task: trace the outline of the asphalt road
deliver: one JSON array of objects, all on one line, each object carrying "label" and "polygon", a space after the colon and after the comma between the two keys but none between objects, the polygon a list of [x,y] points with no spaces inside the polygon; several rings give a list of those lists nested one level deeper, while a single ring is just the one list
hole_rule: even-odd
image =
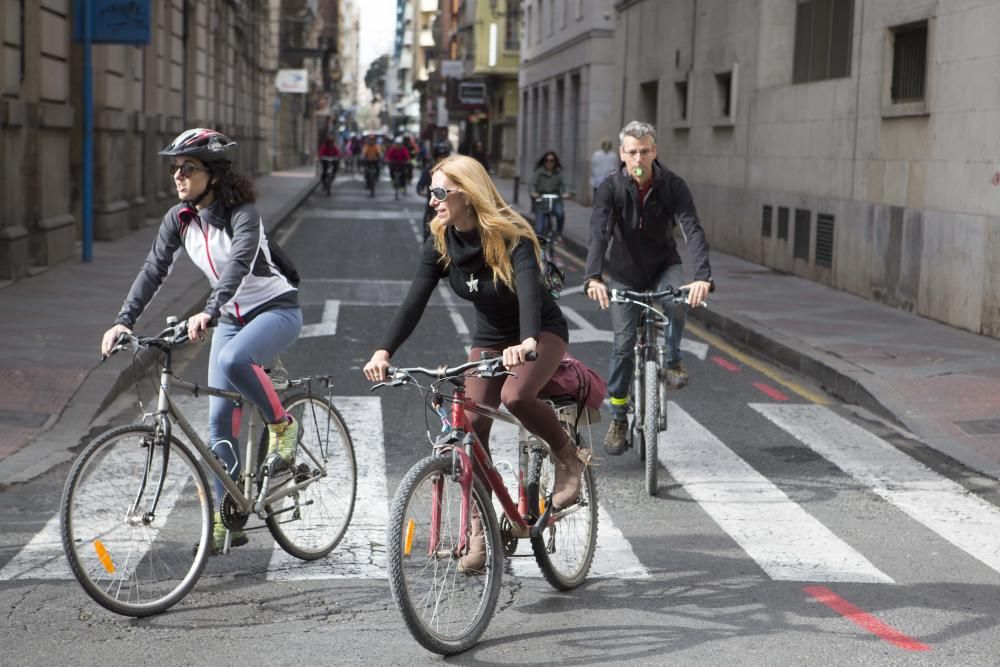
[{"label": "asphalt road", "polygon": [[[978,477],[861,411],[834,402],[804,382],[691,327],[684,349],[693,384],[671,395],[670,428],[661,442],[660,486],[655,498],[644,493],[642,464],[632,450],[617,458],[602,455],[605,421],[584,434],[600,456],[596,470],[601,513],[598,548],[591,579],[575,592],[557,593],[544,582],[530,558],[510,564],[496,615],[479,645],[448,661],[460,664],[996,664],[1000,528],[995,482]],[[293,375],[332,371],[338,378],[334,392],[351,428],[362,469],[355,519],[341,547],[315,568],[275,569],[274,545],[266,531],[254,532],[249,545],[212,561],[189,597],[161,616],[138,620],[115,616],[91,601],[67,572],[54,530],[66,465],[0,494],[0,664],[187,664],[198,660],[222,664],[422,664],[440,662],[411,639],[391,598],[385,577],[384,528],[388,502],[409,467],[429,453],[426,418],[417,392],[397,389],[372,394],[360,371],[402,299],[416,262],[422,201],[411,195],[396,203],[384,181],[375,200],[368,199],[361,184],[341,175],[330,198],[316,193],[282,231],[283,245],[307,277],[300,290],[307,331],[283,360]],[[474,312],[444,288],[434,297],[419,326],[393,360],[402,366],[463,362]],[[579,261],[562,255],[569,287],[562,299],[576,356],[605,374],[610,350],[610,318],[579,293]],[[208,347],[188,347],[185,377],[204,378]],[[135,416],[134,396],[127,396],[100,422],[127,422]],[[202,419],[205,407],[193,399],[183,404]],[[504,445],[498,441],[493,456],[504,459]]]}]

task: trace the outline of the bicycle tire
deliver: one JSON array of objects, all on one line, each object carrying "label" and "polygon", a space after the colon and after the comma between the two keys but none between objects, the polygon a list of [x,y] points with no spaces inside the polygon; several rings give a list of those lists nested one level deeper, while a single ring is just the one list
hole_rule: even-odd
[{"label": "bicycle tire", "polygon": [[645,398],[644,400],[645,391],[643,373],[643,368],[637,361],[633,381],[633,394],[632,399],[633,417],[630,429],[632,444],[635,449],[640,462],[644,462],[646,450],[643,425],[644,421],[643,417]]},{"label": "bicycle tire", "polygon": [[[598,504],[593,468],[586,465],[581,492],[581,508],[548,527],[537,537],[531,537],[532,549],[537,563],[546,581],[556,590],[565,591],[572,590],[584,582],[591,567],[596,548],[598,528]],[[555,470],[552,458],[542,449],[533,449],[530,457],[528,481],[531,502],[550,498],[554,481]],[[537,507],[540,516],[545,510],[540,503]]]},{"label": "bicycle tire", "polygon": [[341,414],[326,398],[303,392],[288,397],[284,402],[286,411],[299,423],[299,438],[296,449],[294,475],[289,482],[302,480],[325,471],[324,475],[307,486],[267,507],[266,525],[279,546],[292,556],[304,560],[315,560],[326,556],[340,543],[350,523],[356,499],[357,469],[354,449],[350,433]]},{"label": "bicycle tire", "polygon": [[152,425],[134,424],[115,428],[98,436],[76,457],[66,482],[60,506],[62,544],[73,574],[90,597],[106,609],[125,616],[142,617],[161,613],[182,599],[195,585],[210,554],[213,517],[212,495],[205,472],[187,446],[175,437],[169,438],[169,470],[152,520],[147,517],[150,502],[140,503],[140,511],[130,517],[145,469],[150,472],[141,498],[152,501],[162,469],[163,444]]},{"label": "bicycle tire", "polygon": [[[411,635],[427,650],[442,655],[449,655],[465,651],[476,643],[490,623],[500,593],[503,561],[499,529],[490,496],[479,480],[474,479],[472,496],[474,509],[482,518],[487,559],[482,574],[461,574],[458,569],[458,557],[453,553],[459,544],[461,488],[453,476],[453,464],[449,455],[424,458],[412,467],[400,484],[393,499],[387,533],[387,555],[390,589],[395,602]],[[436,502],[433,487],[436,480],[441,486],[439,506],[440,521],[438,545],[431,545],[431,508]]]},{"label": "bicycle tire", "polygon": [[658,459],[657,453],[659,425],[659,407],[660,399],[658,393],[659,385],[657,363],[649,359],[645,363],[644,379],[645,383],[644,396],[645,406],[642,425],[645,447],[645,484],[647,493],[655,497],[658,487],[657,473]]}]

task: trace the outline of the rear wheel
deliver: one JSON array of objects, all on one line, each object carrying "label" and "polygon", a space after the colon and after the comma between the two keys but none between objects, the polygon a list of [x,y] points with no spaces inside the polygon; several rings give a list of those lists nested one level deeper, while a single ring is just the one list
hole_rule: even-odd
[{"label": "rear wheel", "polygon": [[[472,488],[471,516],[480,518],[485,549],[485,565],[475,573],[464,573],[459,570],[461,531],[462,488],[454,477],[452,458],[446,457],[428,457],[411,468],[399,486],[392,503],[387,539],[387,554],[390,588],[395,601],[411,634],[427,650],[443,655],[458,653],[471,647],[485,631],[491,620],[500,592],[503,560],[500,533],[490,496],[477,478]],[[476,537],[468,535],[466,542]]]},{"label": "rear wheel", "polygon": [[[305,393],[288,397],[285,402],[286,410],[298,423],[299,433],[292,475],[284,478],[286,485],[298,484],[311,479],[310,484],[268,505],[266,523],[276,542],[289,554],[304,560],[314,560],[326,556],[339,543],[348,527],[354,510],[357,479],[355,455],[350,434],[340,412],[325,398]],[[278,485],[271,492],[282,490]]]},{"label": "rear wheel", "polygon": [[[590,569],[596,548],[598,521],[597,493],[592,466],[587,465],[584,469],[580,503],[573,511],[545,529],[540,536],[530,538],[535,558],[546,581],[557,590],[570,590],[583,583]],[[545,503],[551,496],[554,484],[555,472],[554,462],[544,449],[534,449],[531,454],[528,479],[529,497],[536,503],[539,517],[544,513]]]},{"label": "rear wheel", "polygon": [[[211,493],[204,471],[186,446],[174,437],[166,443],[151,425],[127,425],[102,434],[83,450],[74,463],[66,483],[61,503],[61,538],[71,569],[85,591],[102,606],[121,615],[140,617],[163,612],[183,598],[197,582],[209,555],[213,516]],[[157,488],[162,481],[162,490],[157,496]]]},{"label": "rear wheel", "polygon": [[655,361],[647,360],[645,364],[644,379],[644,402],[645,406],[642,425],[645,444],[645,479],[647,494],[655,495],[658,487],[657,474],[658,459],[657,455],[660,399],[658,390],[659,386],[658,369]]}]

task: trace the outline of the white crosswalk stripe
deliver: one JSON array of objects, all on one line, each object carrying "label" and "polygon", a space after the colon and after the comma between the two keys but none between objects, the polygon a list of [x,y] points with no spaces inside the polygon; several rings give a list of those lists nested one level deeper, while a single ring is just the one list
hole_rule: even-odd
[{"label": "white crosswalk stripe", "polygon": [[1000,572],[1000,509],[969,493],[964,487],[934,472],[881,439],[822,406],[799,405],[751,404],[753,408],[858,481],[923,525],[996,571]]},{"label": "white crosswalk stripe", "polygon": [[700,505],[744,550],[774,580],[809,581],[872,582],[891,583],[892,579],[883,573],[739,457],[674,402],[668,404],[668,439],[661,433],[662,446],[658,446],[658,458],[670,473]]}]

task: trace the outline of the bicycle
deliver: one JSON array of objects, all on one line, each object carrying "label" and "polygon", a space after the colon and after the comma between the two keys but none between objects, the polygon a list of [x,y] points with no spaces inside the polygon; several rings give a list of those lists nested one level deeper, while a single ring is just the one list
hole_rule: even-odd
[{"label": "bicycle", "polygon": [[644,461],[646,490],[649,495],[655,495],[658,487],[657,472],[658,433],[667,431],[667,385],[664,371],[665,365],[666,344],[660,345],[657,340],[658,332],[664,331],[670,319],[651,304],[667,298],[675,303],[686,303],[688,290],[669,287],[662,291],[632,291],[620,289],[611,289],[610,302],[635,304],[641,308],[634,351],[634,363],[633,386],[631,398],[632,420],[629,429],[629,443],[636,448],[640,461]]},{"label": "bicycle", "polygon": [[536,230],[537,235],[545,238],[554,245],[558,235],[556,228],[556,223],[554,211],[555,202],[561,200],[561,195],[557,194],[542,194],[534,200],[536,210],[543,213],[544,217],[544,221],[540,230]]},{"label": "bicycle", "polygon": [[[478,640],[490,622],[500,592],[503,556],[514,557],[520,539],[529,539],[535,559],[548,583],[558,590],[567,591],[582,584],[590,568],[596,548],[598,512],[596,487],[592,467],[585,466],[579,502],[555,513],[550,501],[556,470],[547,444],[529,434],[511,413],[475,403],[465,395],[465,373],[485,378],[509,374],[498,356],[447,368],[389,368],[387,380],[372,387],[417,385],[445,424],[440,436],[432,441],[433,453],[415,464],[404,477],[392,501],[387,538],[387,555],[391,593],[411,634],[424,648],[444,656],[466,650]],[[471,427],[467,412],[473,412],[520,427],[516,501],[512,498],[499,471]],[[578,422],[588,424],[597,419],[591,411],[580,412],[575,398],[548,397],[565,429],[579,448]],[[485,540],[486,563],[481,571],[460,573],[459,563],[475,539]],[[490,493],[498,499],[503,515],[498,525]],[[419,385],[413,375],[435,378],[427,388]],[[477,520],[482,527],[482,539],[472,529]],[[589,460],[589,448],[577,453],[582,460]],[[451,385],[450,395],[440,392],[444,383]]]},{"label": "bicycle", "polygon": [[401,194],[405,195],[407,190],[406,169],[406,164],[389,164],[390,178],[393,186],[394,196],[394,200],[399,200]]},{"label": "bicycle", "polygon": [[323,156],[321,159],[322,173],[321,180],[324,193],[330,197],[332,183],[334,182],[338,168],[338,159],[334,157]]},{"label": "bicycle", "polygon": [[[238,392],[199,385],[176,377],[172,369],[172,349],[187,340],[187,324],[170,317],[167,328],[152,338],[123,334],[113,350],[155,351],[162,355],[156,410],[147,416],[153,419],[114,428],[98,436],[76,457],[66,482],[60,506],[62,544],[72,571],[88,595],[105,608],[122,615],[140,617],[163,612],[182,599],[194,587],[210,555],[215,507],[205,467],[227,488],[220,510],[227,532],[222,554],[230,551],[231,531],[243,529],[252,512],[266,523],[246,530],[266,528],[286,553],[303,560],[316,560],[329,554],[341,540],[354,512],[357,471],[352,440],[343,418],[331,402],[332,376],[324,375],[291,379],[272,377],[277,389],[291,392],[282,403],[298,422],[300,431],[294,461],[286,465],[276,453],[262,459],[268,443],[266,427],[255,441],[255,419],[251,414],[244,472],[234,482],[222,463],[203,442],[170,395],[174,389],[186,390],[197,397],[219,396],[233,401],[239,410],[246,400]],[[175,425],[187,436],[189,445],[172,433]],[[313,385],[325,387],[325,396],[313,392]]]},{"label": "bicycle", "polygon": [[364,160],[364,174],[365,186],[369,193],[370,197],[375,197],[375,189],[378,181],[380,169],[380,162],[377,160]]}]

